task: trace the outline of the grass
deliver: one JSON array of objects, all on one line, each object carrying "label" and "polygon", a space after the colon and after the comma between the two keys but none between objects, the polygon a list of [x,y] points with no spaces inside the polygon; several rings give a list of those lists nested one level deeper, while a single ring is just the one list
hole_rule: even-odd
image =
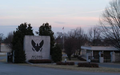
[{"label": "grass", "polygon": [[0,55],[0,57],[5,56],[7,55]]},{"label": "grass", "polygon": [[[74,66],[68,65],[63,65],[49,64],[30,64],[30,66],[34,66],[39,67],[49,68],[62,69],[68,70],[81,71],[95,72],[103,72],[116,73],[120,73],[120,69],[114,68],[109,68],[103,67],[95,68],[81,67],[77,67],[77,65],[72,65]],[[69,58],[63,57],[62,57],[62,61],[64,61],[65,58],[68,60],[66,61],[71,62],[77,62],[75,61],[80,62],[87,62],[85,61],[81,61],[76,58],[71,58],[71,60],[69,60],[67,59]]]},{"label": "grass", "polygon": [[[6,62],[6,59],[0,59],[0,62]],[[4,56],[6,55],[0,55],[0,57]]]},{"label": "grass", "polygon": [[[87,72],[85,71],[90,72],[99,72],[112,73],[120,73],[120,69],[116,68],[111,68],[103,67],[95,68],[83,67],[79,67],[76,65],[56,65],[55,63],[51,63],[47,64],[48,63],[44,64],[30,64],[24,63],[20,64],[22,63],[17,63],[17,65],[25,66],[29,66],[38,67],[47,68],[60,69],[69,70],[78,71],[82,71]],[[4,61],[5,63],[5,60]]]},{"label": "grass", "polygon": [[1,61],[0,59],[0,62],[6,62],[6,59],[2,59]]},{"label": "grass", "polygon": [[[102,72],[115,73],[120,73],[120,69],[116,68],[109,68],[103,67],[95,68],[81,67],[77,67],[77,65],[72,65],[74,66],[68,65],[63,65],[49,64],[26,64],[26,65],[38,67],[51,68],[60,69],[71,70],[78,71],[82,71],[95,72]],[[73,58],[70,60],[67,59],[68,63],[69,61],[73,62],[75,61],[82,62],[86,62],[84,61],[80,61],[76,58]],[[63,60],[67,57],[62,57],[62,61],[65,61]]]},{"label": "grass", "polygon": [[[0,57],[2,57],[6,56],[6,54],[0,53]],[[0,58],[0,62],[6,62],[6,59],[2,59],[2,61]]]},{"label": "grass", "polygon": [[[79,67],[76,65],[70,66],[72,65],[57,65],[54,63],[55,64],[51,63],[47,64],[48,63],[44,64],[31,64],[23,63],[21,64],[21,63],[17,65],[30,66],[38,67],[49,68],[60,69],[71,70],[78,71],[82,71],[95,72],[101,72],[114,73],[120,73],[120,69],[116,68],[108,68],[104,67],[94,68],[83,67]],[[1,60],[0,62],[6,62],[5,58],[4,60]]]},{"label": "grass", "polygon": [[79,71],[83,71],[96,72],[103,72],[116,73],[120,73],[120,69],[114,68],[108,68],[104,67],[96,68],[91,68],[81,67],[77,67],[77,65],[72,66],[64,65],[48,64],[31,64],[31,66],[41,67],[48,68],[62,69],[71,70]]}]

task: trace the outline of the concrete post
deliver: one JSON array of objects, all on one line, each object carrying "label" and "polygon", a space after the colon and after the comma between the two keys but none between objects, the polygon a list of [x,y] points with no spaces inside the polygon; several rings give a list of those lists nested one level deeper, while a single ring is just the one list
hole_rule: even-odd
[{"label": "concrete post", "polygon": [[1,39],[0,41],[0,53],[1,51]]},{"label": "concrete post", "polygon": [[92,52],[92,59],[94,59],[93,54],[93,49]]},{"label": "concrete post", "polygon": [[12,58],[13,58],[12,62],[14,63],[14,50],[13,53]]},{"label": "concrete post", "polygon": [[86,60],[88,63],[88,53],[86,53]]},{"label": "concrete post", "polygon": [[8,62],[8,58],[9,60],[8,55],[8,51],[6,57],[7,57],[6,62]]},{"label": "concrete post", "polygon": [[105,57],[101,56],[102,52],[99,52],[99,63],[103,63],[104,62],[104,58]]},{"label": "concrete post", "polygon": [[115,62],[115,52],[110,52],[111,58],[111,62]]}]

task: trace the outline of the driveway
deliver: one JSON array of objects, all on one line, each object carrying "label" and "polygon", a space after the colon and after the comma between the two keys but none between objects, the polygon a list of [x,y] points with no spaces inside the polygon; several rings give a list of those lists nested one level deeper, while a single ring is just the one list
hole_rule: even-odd
[{"label": "driveway", "polygon": [[93,72],[83,72],[81,71],[82,72],[77,71],[67,70],[58,69],[48,68],[35,67],[31,66],[23,66],[15,64],[9,64],[0,62],[0,75],[120,75],[119,73],[101,73],[95,72],[97,73]]}]

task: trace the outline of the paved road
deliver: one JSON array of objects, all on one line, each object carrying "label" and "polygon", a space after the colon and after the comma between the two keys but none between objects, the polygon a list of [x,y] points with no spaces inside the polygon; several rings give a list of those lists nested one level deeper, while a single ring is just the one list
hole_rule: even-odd
[{"label": "paved road", "polygon": [[58,69],[46,68],[35,67],[29,66],[23,66],[14,64],[10,64],[2,63],[0,61],[0,75],[120,75],[119,73],[100,73],[86,72],[82,72],[67,70]]}]

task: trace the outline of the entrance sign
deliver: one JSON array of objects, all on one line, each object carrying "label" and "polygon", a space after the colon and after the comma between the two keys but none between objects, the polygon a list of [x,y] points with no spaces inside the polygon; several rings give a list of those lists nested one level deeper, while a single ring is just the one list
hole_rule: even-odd
[{"label": "entrance sign", "polygon": [[50,59],[50,37],[48,36],[31,36],[27,35],[26,37],[25,35],[24,42],[24,48],[26,56],[26,61],[31,60],[31,59],[34,60],[46,59]]}]

